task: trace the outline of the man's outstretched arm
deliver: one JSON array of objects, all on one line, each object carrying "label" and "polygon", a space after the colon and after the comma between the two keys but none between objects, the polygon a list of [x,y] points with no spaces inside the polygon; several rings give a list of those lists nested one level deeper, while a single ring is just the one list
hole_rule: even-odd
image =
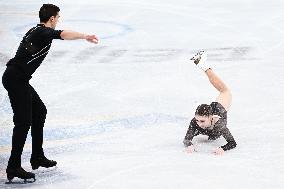
[{"label": "man's outstretched arm", "polygon": [[86,35],[88,34],[80,33],[75,31],[67,30],[63,30],[60,35],[62,39],[67,40],[86,39],[85,40],[89,41],[87,42],[98,43],[98,38],[94,35]]}]

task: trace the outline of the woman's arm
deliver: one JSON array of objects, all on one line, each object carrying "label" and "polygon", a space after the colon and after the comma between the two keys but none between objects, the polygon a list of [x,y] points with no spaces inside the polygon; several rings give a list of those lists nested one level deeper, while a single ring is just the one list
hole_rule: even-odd
[{"label": "woman's arm", "polygon": [[195,125],[193,119],[192,119],[189,126],[185,137],[184,136],[184,140],[183,142],[185,147],[187,147],[193,145],[192,143],[192,139],[199,134],[200,134],[198,130],[197,130]]},{"label": "woman's arm", "polygon": [[227,144],[220,147],[224,150],[225,151],[235,148],[237,145],[237,143],[236,143],[234,138],[230,132],[228,128],[224,128],[226,129],[223,129],[222,134],[225,139],[227,142]]}]

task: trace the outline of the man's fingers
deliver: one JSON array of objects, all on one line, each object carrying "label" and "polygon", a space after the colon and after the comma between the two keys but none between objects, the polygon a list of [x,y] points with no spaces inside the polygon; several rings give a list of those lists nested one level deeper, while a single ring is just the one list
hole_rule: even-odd
[{"label": "man's fingers", "polygon": [[96,35],[92,35],[92,38],[98,40],[97,36]]},{"label": "man's fingers", "polygon": [[98,39],[94,38],[89,38],[86,40],[92,43],[96,43],[97,44],[98,43]]},{"label": "man's fingers", "polygon": [[88,35],[87,38],[87,40],[91,42],[98,43],[98,39],[96,35]]},{"label": "man's fingers", "polygon": [[98,40],[95,38],[91,40],[92,42],[97,43],[98,43]]}]

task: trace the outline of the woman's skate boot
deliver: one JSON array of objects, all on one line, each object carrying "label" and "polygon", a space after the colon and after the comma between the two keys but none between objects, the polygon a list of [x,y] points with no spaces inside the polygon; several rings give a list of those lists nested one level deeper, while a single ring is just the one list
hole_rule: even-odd
[{"label": "woman's skate boot", "polygon": [[204,71],[205,71],[211,68],[211,67],[207,62],[207,52],[203,51],[200,51],[196,53],[190,60],[194,60],[193,61],[198,67]]}]

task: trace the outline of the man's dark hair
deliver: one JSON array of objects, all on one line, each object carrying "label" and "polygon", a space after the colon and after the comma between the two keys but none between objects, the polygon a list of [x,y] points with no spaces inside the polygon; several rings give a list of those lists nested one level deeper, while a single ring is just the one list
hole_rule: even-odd
[{"label": "man's dark hair", "polygon": [[207,117],[211,115],[213,115],[213,111],[211,106],[206,104],[202,104],[198,106],[196,110],[195,115],[203,116],[207,116]]},{"label": "man's dark hair", "polygon": [[46,23],[50,18],[50,17],[54,16],[55,17],[58,13],[60,10],[60,8],[55,5],[51,4],[43,4],[39,11],[39,14],[40,22],[42,22]]}]

